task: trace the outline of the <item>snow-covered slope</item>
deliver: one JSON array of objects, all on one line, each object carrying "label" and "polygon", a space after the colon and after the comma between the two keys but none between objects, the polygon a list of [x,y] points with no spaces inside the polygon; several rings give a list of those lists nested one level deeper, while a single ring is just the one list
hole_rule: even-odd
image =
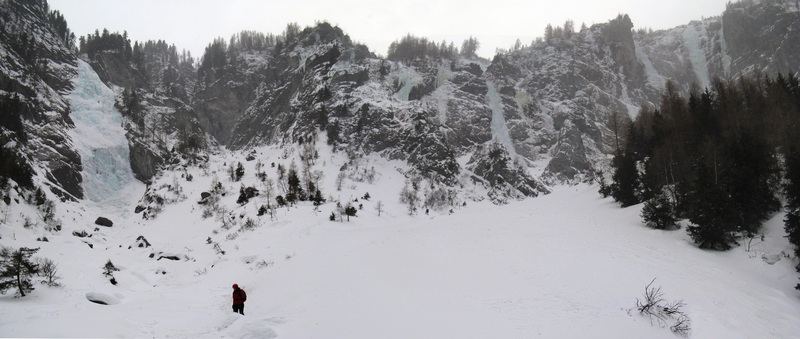
[{"label": "snow-covered slope", "polygon": [[[766,240],[745,253],[742,247],[723,253],[698,250],[685,233],[650,230],[638,222],[639,206],[620,210],[612,200],[599,198],[594,186],[559,187],[553,194],[502,206],[472,201],[454,211],[408,216],[405,207],[396,202],[396,194],[404,180],[393,164],[377,159],[367,165],[381,174],[374,184],[347,179],[341,192],[332,189],[333,178],[325,178],[326,196],[345,203],[370,192],[370,200],[359,198],[357,216],[343,222],[327,220],[336,203],[330,201],[317,208],[308,203],[276,209],[274,217],[254,215],[263,195],[240,207],[234,201],[240,183],[220,178],[227,193],[220,201],[226,222],[216,217],[203,218],[198,200],[229,162],[245,160],[234,155],[222,155],[205,167],[164,173],[158,182],[177,184],[187,199],[166,207],[156,219],[144,221],[129,213],[109,215],[115,226],[98,230],[89,222],[102,210],[75,205],[60,213],[65,229],[49,235],[49,243],[34,243],[33,236],[40,229],[2,228],[4,245],[41,247],[40,255],[57,260],[64,287],[52,288],[41,285],[27,298],[0,297],[0,327],[4,336],[304,338],[483,338],[487,337],[604,338],[675,338],[671,332],[637,313],[634,302],[653,278],[668,300],[684,300],[686,313],[691,319],[692,338],[788,338],[800,333],[798,292],[791,288],[796,281],[793,259],[786,259],[780,251],[790,252],[781,228],[780,214],[767,223]],[[230,285],[236,282],[248,292],[244,317],[230,311]],[[323,149],[318,166],[327,172],[347,161]],[[287,161],[277,149],[259,149],[257,158],[263,163]],[[108,259],[121,270],[113,274],[119,284],[113,286],[101,272]],[[254,162],[246,162],[244,184],[254,184]],[[69,232],[86,229],[92,238],[77,238]],[[151,247],[136,247],[139,235],[147,239]],[[241,228],[249,217],[256,222],[252,229]],[[783,259],[770,266],[762,257]],[[110,305],[94,304],[87,299],[102,300]],[[379,200],[383,205],[380,217],[375,208]],[[180,177],[193,174],[192,182]],[[169,260],[161,256],[176,256],[179,260]]]}]

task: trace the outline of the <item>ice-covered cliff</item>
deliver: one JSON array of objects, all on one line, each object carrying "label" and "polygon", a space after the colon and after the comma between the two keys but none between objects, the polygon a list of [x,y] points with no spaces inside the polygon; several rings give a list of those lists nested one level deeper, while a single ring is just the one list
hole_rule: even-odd
[{"label": "ice-covered cliff", "polygon": [[114,196],[127,184],[135,180],[131,171],[128,141],[125,136],[126,132],[122,127],[122,116],[114,106],[115,100],[114,92],[101,82],[99,78],[90,65],[82,61],[78,61],[77,74],[73,81],[73,91],[67,96],[71,109],[71,117],[74,123],[74,129],[69,130],[74,147],[81,156],[83,166],[82,177],[85,197],[96,202],[104,201]]}]

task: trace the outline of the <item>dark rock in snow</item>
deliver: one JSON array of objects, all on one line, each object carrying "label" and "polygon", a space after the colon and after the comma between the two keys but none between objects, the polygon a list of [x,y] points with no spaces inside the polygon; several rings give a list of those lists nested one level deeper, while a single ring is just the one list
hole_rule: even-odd
[{"label": "dark rock in snow", "polygon": [[181,259],[176,256],[161,256],[156,260],[166,259],[175,261],[179,261]]},{"label": "dark rock in snow", "polygon": [[202,192],[201,194],[201,198],[197,203],[202,205],[208,203],[208,199],[211,197],[211,193],[207,192]]},{"label": "dark rock in snow", "polygon": [[112,227],[113,226],[113,222],[109,219],[104,217],[98,217],[95,222],[95,224],[102,226],[108,227]]},{"label": "dark rock in snow", "polygon": [[136,247],[142,248],[146,248],[151,246],[151,245],[144,236],[138,236],[136,240]]}]

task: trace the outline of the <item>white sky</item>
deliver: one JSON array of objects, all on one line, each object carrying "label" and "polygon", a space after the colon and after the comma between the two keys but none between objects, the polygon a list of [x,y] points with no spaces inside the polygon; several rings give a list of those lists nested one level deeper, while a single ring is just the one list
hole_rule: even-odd
[{"label": "white sky", "polygon": [[621,13],[629,14],[636,28],[647,27],[655,29],[672,28],[701,18],[721,15],[728,0],[578,0],[574,1],[544,0],[515,1],[511,0],[474,1],[470,0],[412,0],[404,1],[322,0],[271,0],[267,1],[247,0],[137,0],[133,1],[111,0],[49,0],[51,9],[59,10],[67,19],[70,28],[78,37],[105,28],[111,31],[127,32],[132,41],[164,40],[169,44],[175,44],[178,50],[187,49],[196,58],[201,57],[205,47],[217,36],[228,38],[235,33],[246,30],[277,34],[283,32],[287,23],[296,22],[302,27],[314,25],[316,21],[326,21],[338,26],[355,41],[366,44],[376,54],[385,55],[389,44],[409,33],[438,42],[445,40],[454,42],[458,48],[468,36],[476,36],[482,45],[477,54],[487,58],[493,57],[497,48],[510,48],[518,38],[527,46],[535,38],[543,35],[546,24],[561,25],[568,19],[573,19],[577,30],[582,23],[590,24],[607,22]]}]

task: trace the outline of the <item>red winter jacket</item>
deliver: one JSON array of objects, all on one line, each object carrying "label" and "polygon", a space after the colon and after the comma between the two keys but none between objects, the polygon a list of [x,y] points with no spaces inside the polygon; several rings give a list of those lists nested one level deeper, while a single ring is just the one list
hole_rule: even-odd
[{"label": "red winter jacket", "polygon": [[239,288],[236,288],[233,292],[232,296],[233,298],[233,304],[236,305],[243,305],[246,300],[246,295],[245,291]]}]

